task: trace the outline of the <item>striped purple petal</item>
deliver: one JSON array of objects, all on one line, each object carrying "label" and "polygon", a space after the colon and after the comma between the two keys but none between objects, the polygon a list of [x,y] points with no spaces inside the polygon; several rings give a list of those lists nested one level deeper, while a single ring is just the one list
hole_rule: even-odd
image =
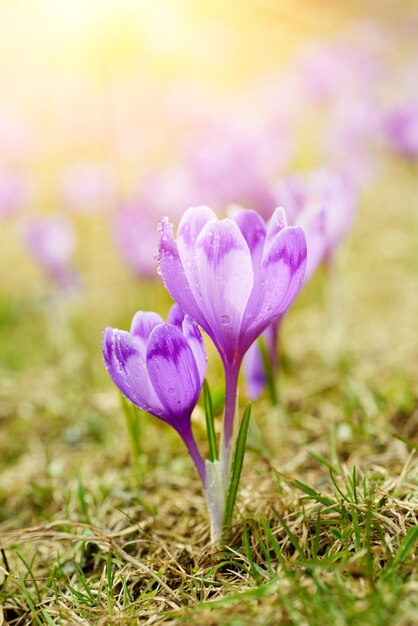
[{"label": "striped purple petal", "polygon": [[285,212],[282,207],[275,208],[275,210],[268,224],[265,240],[265,244],[263,254],[264,258],[267,254],[276,238],[277,234],[287,226],[287,220]]},{"label": "striped purple petal", "polygon": [[167,318],[168,323],[172,324],[180,328],[181,328],[184,320],[185,314],[181,307],[175,302],[170,309]]},{"label": "striped purple petal", "polygon": [[146,311],[138,311],[134,316],[131,323],[130,332],[137,340],[141,341],[141,344],[145,347],[151,332],[156,325],[163,323],[163,319],[157,313]]},{"label": "striped purple petal", "polygon": [[204,311],[206,324],[201,324],[210,335],[221,352],[222,358],[232,362],[236,358],[237,344],[242,320],[253,285],[253,272],[251,256],[248,246],[237,224],[232,219],[226,219],[221,221],[213,220],[208,221],[197,238],[194,251],[196,267],[195,283],[192,288],[200,310]]},{"label": "striped purple petal", "polygon": [[242,328],[241,342],[245,352],[251,344],[272,321],[277,318],[288,308],[301,287],[304,277],[306,262],[306,240],[304,232],[300,227],[286,227],[279,232],[265,255],[260,268],[260,280],[253,290],[245,312]]},{"label": "striped purple petal", "polygon": [[146,361],[149,377],[161,403],[179,431],[187,423],[197,402],[201,386],[198,368],[191,348],[179,328],[170,324],[163,324],[156,327],[152,332],[149,339],[146,355]]},{"label": "striped purple petal", "polygon": [[184,311],[188,313],[203,327],[205,327],[206,320],[197,303],[186,276],[183,266],[173,234],[173,225],[169,223],[168,219],[164,218],[160,224],[159,229],[158,263],[160,272],[166,288],[172,297]]},{"label": "striped purple petal", "polygon": [[206,372],[207,366],[207,356],[201,333],[195,321],[190,316],[186,314],[182,326],[183,334],[187,341],[193,353],[199,373],[200,385],[202,386]]},{"label": "striped purple petal", "polygon": [[237,224],[247,243],[251,255],[254,273],[257,273],[260,266],[266,237],[266,224],[257,212],[250,210],[241,210],[232,217]]},{"label": "striped purple petal", "polygon": [[204,205],[188,208],[180,221],[177,233],[176,242],[180,258],[186,275],[189,281],[195,270],[194,247],[197,237],[207,222],[212,219],[216,219],[216,214],[208,207]]},{"label": "striped purple petal", "polygon": [[106,367],[113,381],[123,394],[136,405],[159,418],[169,422],[168,412],[164,409],[153,388],[147,370],[145,358],[145,347],[130,333],[111,328],[107,328],[104,334],[103,345],[103,354]]}]

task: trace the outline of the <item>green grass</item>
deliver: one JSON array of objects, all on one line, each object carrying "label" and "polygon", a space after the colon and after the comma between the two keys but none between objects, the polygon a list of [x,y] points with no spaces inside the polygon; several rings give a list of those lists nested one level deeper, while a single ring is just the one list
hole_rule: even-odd
[{"label": "green grass", "polygon": [[[413,626],[418,620],[417,526],[418,354],[416,323],[418,315],[416,238],[418,229],[414,172],[393,162],[379,182],[362,200],[357,226],[339,262],[343,299],[332,328],[325,323],[322,294],[326,277],[319,275],[306,289],[284,324],[280,406],[271,408],[267,395],[253,405],[247,452],[227,549],[212,551],[209,547],[209,522],[199,481],[174,432],[149,416],[122,410],[119,395],[106,375],[100,353],[101,330],[108,324],[126,328],[136,308],[148,306],[166,314],[170,301],[158,285],[142,287],[128,278],[109,252],[86,276],[87,285],[101,285],[72,306],[67,329],[48,334],[40,282],[19,292],[4,288],[0,298],[0,607],[0,615],[7,624],[134,624],[336,626]],[[215,430],[219,433],[219,401],[223,391],[219,363],[211,350],[208,379],[213,395]],[[194,414],[194,431],[205,455],[206,422],[203,401]],[[245,404],[245,391],[241,388],[241,412]]]}]

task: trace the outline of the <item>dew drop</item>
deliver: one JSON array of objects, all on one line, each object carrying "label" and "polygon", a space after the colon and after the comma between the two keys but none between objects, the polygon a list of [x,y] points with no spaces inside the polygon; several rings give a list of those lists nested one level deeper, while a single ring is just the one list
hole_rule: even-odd
[{"label": "dew drop", "polygon": [[222,325],[224,326],[228,326],[230,323],[230,319],[228,315],[222,315],[220,319]]}]

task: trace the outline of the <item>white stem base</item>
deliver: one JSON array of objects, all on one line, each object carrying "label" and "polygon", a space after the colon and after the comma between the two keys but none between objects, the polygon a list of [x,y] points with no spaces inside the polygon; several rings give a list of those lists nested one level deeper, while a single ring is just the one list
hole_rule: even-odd
[{"label": "white stem base", "polygon": [[211,527],[211,541],[212,545],[216,545],[220,541],[222,534],[222,530],[225,502],[225,495],[222,472],[222,466],[221,462],[217,460],[213,461],[205,460],[206,476],[206,495]]}]

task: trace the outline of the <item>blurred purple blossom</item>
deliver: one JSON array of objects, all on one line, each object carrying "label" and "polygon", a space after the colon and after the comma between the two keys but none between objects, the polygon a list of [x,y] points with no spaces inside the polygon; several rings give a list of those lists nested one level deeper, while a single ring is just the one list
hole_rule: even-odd
[{"label": "blurred purple blossom", "polygon": [[414,159],[418,157],[418,99],[404,103],[393,109],[385,116],[383,124],[384,135],[391,148],[397,153],[405,158]]},{"label": "blurred purple blossom", "polygon": [[157,230],[158,220],[153,211],[147,212],[146,205],[142,206],[138,205],[133,206],[129,205],[121,208],[116,212],[112,219],[112,231],[118,251],[132,273],[140,278],[147,278],[152,279],[157,277],[155,257],[157,250],[158,241]]},{"label": "blurred purple blossom", "polygon": [[20,209],[27,199],[29,192],[28,182],[21,174],[14,172],[0,172],[0,220]]},{"label": "blurred purple blossom", "polygon": [[70,222],[62,216],[54,215],[31,220],[27,225],[24,236],[28,251],[51,280],[61,289],[70,290],[78,286],[78,277],[73,264],[73,256],[76,240],[74,231]]},{"label": "blurred purple blossom", "polygon": [[87,162],[75,162],[62,171],[59,184],[61,193],[64,203],[69,209],[85,213],[91,213],[108,209],[114,204],[116,196],[116,183],[113,169],[110,164]]},{"label": "blurred purple blossom", "polygon": [[190,173],[194,188],[199,191],[198,200],[223,211],[228,204],[239,204],[256,210],[264,215],[269,215],[274,208],[274,198],[271,192],[269,180],[288,160],[290,153],[289,138],[282,127],[256,124],[248,120],[246,124],[230,120],[227,116],[224,120],[209,123],[192,137],[185,149],[185,166]]},{"label": "blurred purple blossom", "polygon": [[381,142],[381,133],[383,109],[378,100],[367,92],[350,96],[345,96],[334,102],[332,108],[327,116],[325,128],[319,135],[319,151],[330,165],[330,169],[337,170],[350,180],[351,184],[361,188],[368,184],[376,173],[378,164],[377,155],[377,149]]},{"label": "blurred purple blossom", "polygon": [[[256,400],[261,394],[266,385],[266,373],[260,348],[258,342],[254,342],[244,357],[243,366],[245,380],[247,388],[248,396],[251,400]],[[277,347],[279,326],[277,319],[265,329],[261,336],[264,342],[267,353],[266,355],[269,360],[273,372],[277,372],[278,360],[278,351]]]},{"label": "blurred purple blossom", "polygon": [[364,45],[359,45],[358,38],[354,37],[340,38],[329,42],[312,40],[299,50],[293,62],[293,70],[298,78],[300,92],[302,99],[309,98],[311,103],[316,103],[320,104],[332,101],[339,95],[344,94],[349,96],[356,93],[357,89],[368,88],[370,84],[381,77],[383,69],[380,58]]},{"label": "blurred purple blossom", "polygon": [[340,242],[348,233],[354,223],[357,201],[357,192],[355,188],[347,177],[335,170],[326,167],[315,170],[306,176],[294,175],[283,179],[276,188],[276,198],[277,204],[285,206],[290,224],[301,226],[305,231],[307,242],[307,265],[305,275],[305,282],[309,279],[322,261],[331,259]]},{"label": "blurred purple blossom", "polygon": [[163,167],[158,170],[148,173],[143,180],[139,190],[138,199],[138,203],[148,207],[148,210],[152,210],[159,221],[164,214],[169,210],[171,214],[176,221],[180,219],[184,211],[184,206],[194,206],[199,201],[200,191],[185,165],[180,162],[172,165]]},{"label": "blurred purple blossom", "polygon": [[[278,203],[286,206],[290,224],[301,226],[306,234],[307,255],[304,282],[308,281],[322,262],[331,263],[339,244],[348,233],[354,221],[356,209],[356,191],[347,179],[337,172],[326,168],[322,168],[305,177],[294,175],[282,180],[276,191]],[[266,384],[265,368],[262,360],[259,346],[254,342],[244,360],[244,370],[249,398],[255,400],[259,396]],[[262,334],[273,375],[277,377],[278,365],[278,342],[283,315],[282,313]]]}]

